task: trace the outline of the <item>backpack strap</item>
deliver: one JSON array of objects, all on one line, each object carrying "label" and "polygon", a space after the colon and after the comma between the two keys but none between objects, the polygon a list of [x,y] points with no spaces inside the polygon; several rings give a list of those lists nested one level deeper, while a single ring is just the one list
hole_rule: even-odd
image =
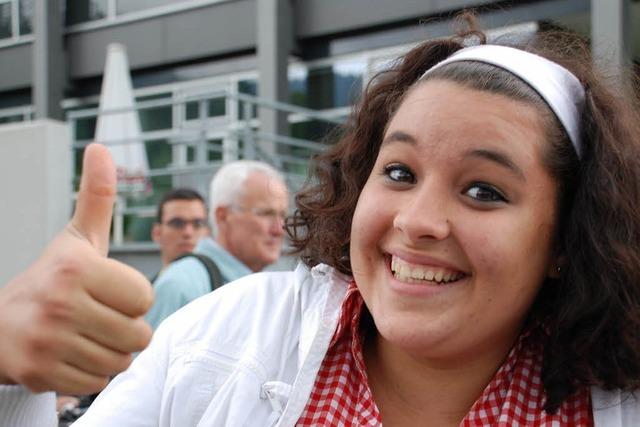
[{"label": "backpack strap", "polygon": [[213,260],[209,257],[205,255],[197,253],[188,253],[180,256],[173,261],[173,262],[189,257],[193,257],[199,260],[204,266],[209,276],[210,289],[212,291],[220,287],[225,284],[220,271],[218,267]]}]

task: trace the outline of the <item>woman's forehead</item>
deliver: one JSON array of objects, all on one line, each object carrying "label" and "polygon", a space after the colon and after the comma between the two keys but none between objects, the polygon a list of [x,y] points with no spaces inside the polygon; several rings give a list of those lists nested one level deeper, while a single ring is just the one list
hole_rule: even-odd
[{"label": "woman's forehead", "polygon": [[442,80],[435,80],[422,83],[411,89],[406,95],[390,119],[385,130],[385,136],[396,127],[401,126],[414,130],[419,134],[427,130],[436,128],[443,131],[454,131],[462,128],[482,133],[489,133],[495,130],[496,122],[518,126],[528,126],[544,128],[544,118],[536,106],[521,100],[516,100],[504,95],[468,87],[458,83]]},{"label": "woman's forehead", "polygon": [[391,142],[399,142],[410,143],[427,150],[457,149],[462,150],[483,146],[502,147],[510,151],[519,150],[528,155],[537,153],[546,140],[545,122],[537,108],[525,102],[512,99],[504,95],[473,89],[460,84],[442,80],[434,80],[419,84],[406,95],[388,124],[381,145],[381,150]]}]

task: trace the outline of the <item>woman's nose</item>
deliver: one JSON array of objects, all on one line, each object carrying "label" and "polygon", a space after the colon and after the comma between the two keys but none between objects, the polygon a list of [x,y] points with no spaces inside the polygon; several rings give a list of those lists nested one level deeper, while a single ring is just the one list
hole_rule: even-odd
[{"label": "woman's nose", "polygon": [[442,240],[449,236],[450,232],[450,220],[448,210],[449,205],[447,192],[435,183],[424,183],[422,187],[408,195],[403,203],[397,207],[397,211],[393,223],[394,228],[402,232],[409,241],[416,242],[423,239],[429,239]]}]

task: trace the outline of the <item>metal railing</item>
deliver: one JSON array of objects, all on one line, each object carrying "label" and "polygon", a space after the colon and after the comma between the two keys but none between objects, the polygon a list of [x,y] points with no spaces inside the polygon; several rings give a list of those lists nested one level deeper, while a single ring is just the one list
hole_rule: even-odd
[{"label": "metal railing", "polygon": [[32,121],[34,114],[34,107],[30,105],[26,106],[23,106],[4,109],[0,110],[0,124],[15,122]]},{"label": "metal railing", "polygon": [[[171,109],[172,123],[168,123],[165,129],[142,132],[139,137],[108,141],[105,145],[112,146],[123,144],[150,143],[161,141],[168,145],[171,151],[171,161],[160,167],[150,167],[145,177],[150,181],[161,176],[171,180],[171,186],[191,186],[200,191],[206,198],[210,178],[223,163],[238,159],[252,159],[265,161],[282,172],[293,195],[306,180],[309,158],[325,148],[326,144],[321,141],[268,133],[259,130],[259,121],[254,113],[260,108],[277,111],[286,115],[289,123],[314,122],[329,128],[341,125],[349,109],[345,108],[328,111],[319,111],[232,91],[216,90],[194,96],[149,100],[138,102],[133,109],[117,109],[101,111],[96,108],[68,111],[67,116],[73,140],[72,148],[74,155],[95,139],[78,139],[77,134],[83,120],[94,119],[100,114],[118,114],[136,111],[140,113],[157,109]],[[117,247],[127,246],[125,218],[149,218],[155,215],[156,203],[136,203],[134,194],[118,194],[114,212],[112,246]],[[207,102],[225,102],[224,114],[212,116],[207,114]],[[187,105],[198,105],[198,118],[187,118]],[[77,188],[79,176],[75,176],[73,186]]]}]

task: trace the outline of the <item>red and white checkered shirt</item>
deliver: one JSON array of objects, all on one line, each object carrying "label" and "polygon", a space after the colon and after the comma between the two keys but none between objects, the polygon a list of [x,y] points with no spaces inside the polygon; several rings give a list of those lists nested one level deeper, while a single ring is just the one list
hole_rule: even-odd
[{"label": "red and white checkered shirt", "polygon": [[[364,308],[363,300],[354,282],[352,282],[343,301],[338,325],[317,376],[311,395],[296,426],[382,426],[382,420],[368,384],[362,350],[363,332],[359,321]],[[593,426],[589,389],[584,389],[564,401],[559,410],[554,414],[547,414],[543,409],[545,395],[541,380],[541,347],[530,339],[528,334],[523,334],[514,346],[505,361],[461,423],[460,427],[491,426],[509,427],[514,426]]]}]

